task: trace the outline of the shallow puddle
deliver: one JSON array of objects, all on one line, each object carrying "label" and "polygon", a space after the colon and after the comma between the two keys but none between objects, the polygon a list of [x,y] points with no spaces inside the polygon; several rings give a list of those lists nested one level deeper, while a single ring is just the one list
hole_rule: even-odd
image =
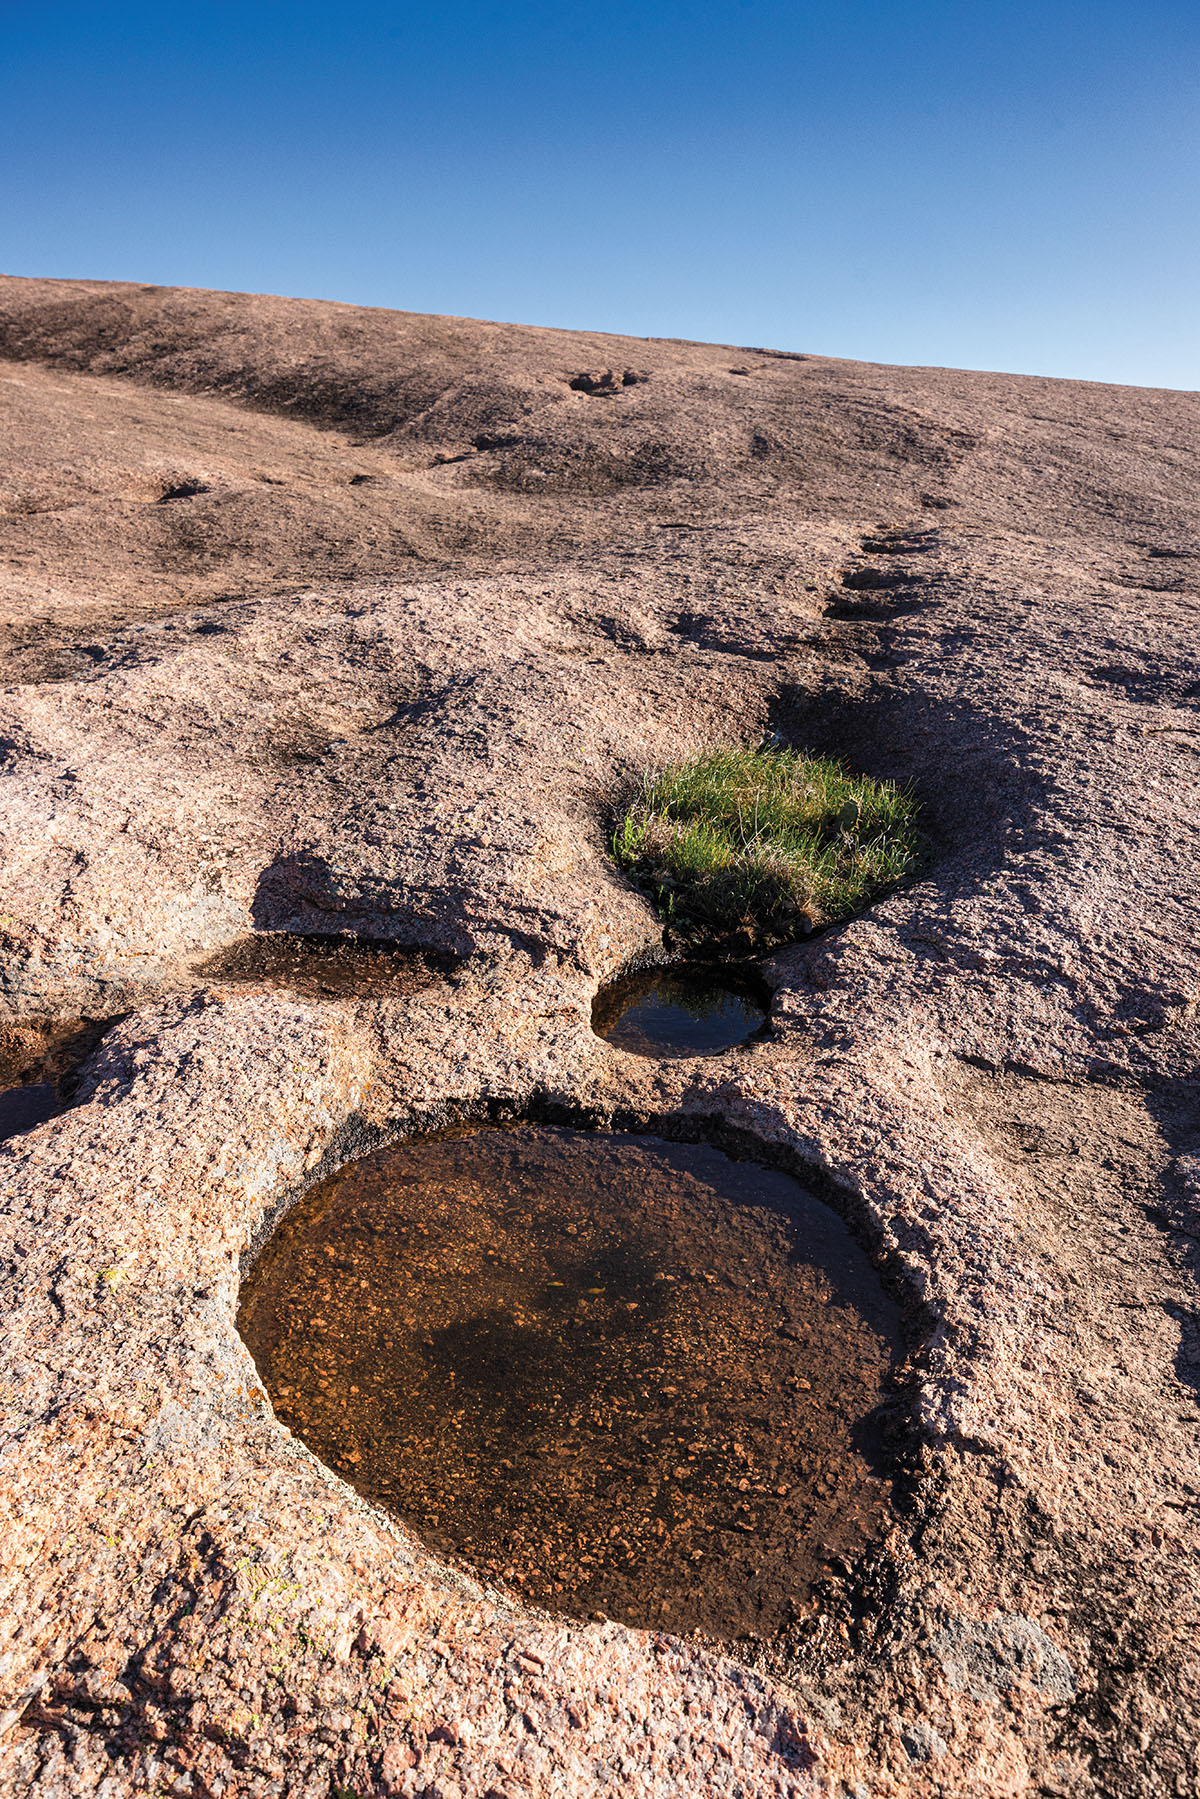
[{"label": "shallow puddle", "polygon": [[900,1348],[899,1314],[842,1221],[788,1176],[731,1160],[708,1146],[529,1127],[410,1143],[362,1160],[312,1190],[270,1237],[244,1286],[239,1323],[280,1418],[363,1494],[396,1513],[432,1546],[552,1609],[721,1638],[774,1636],[806,1612],[814,1583],[879,1537],[891,1512],[877,1411]]},{"label": "shallow puddle", "polygon": [[287,988],[308,996],[397,996],[415,992],[447,976],[457,965],[456,959],[441,952],[348,936],[301,935],[281,932],[249,936],[207,958],[194,969],[199,978],[274,988]]},{"label": "shallow puddle", "polygon": [[652,1057],[689,1057],[715,1054],[748,1040],[766,1027],[767,999],[766,989],[751,976],[724,966],[694,966],[655,968],[628,975],[601,990],[593,1003],[592,1022],[595,1032],[620,1050]]},{"label": "shallow puddle", "polygon": [[0,1027],[0,1141],[21,1134],[56,1116],[70,1104],[74,1096],[79,1066],[88,1058],[117,1019],[76,1019],[61,1021],[38,1020],[12,1021]]}]

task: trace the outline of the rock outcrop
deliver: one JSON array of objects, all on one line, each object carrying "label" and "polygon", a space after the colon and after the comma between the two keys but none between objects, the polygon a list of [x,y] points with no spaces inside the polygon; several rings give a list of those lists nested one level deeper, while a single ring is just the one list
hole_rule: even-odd
[{"label": "rock outcrop", "polygon": [[[94,283],[0,280],[0,577],[6,801],[0,826],[0,989],[11,1055],[51,1024],[112,1021],[80,1069],[70,1109],[3,1146],[0,1766],[8,1792],[515,1796],[520,1795],[1169,1795],[1200,1786],[1196,1016],[1197,755],[1200,750],[1200,401],[1197,396],[558,332],[269,298]],[[323,1467],[275,1420],[234,1326],[240,1260],[289,1198],[358,1149],[404,1133],[486,1116],[562,1118],[710,1137],[803,1173],[852,1223],[907,1311],[910,1441],[896,1525],[878,1555],[830,1584],[799,1663],[539,1613],[445,1565]],[[773,1037],[710,1062],[653,1063],[609,1049],[588,1024],[596,987],[659,941],[659,923],[607,856],[609,806],[634,771],[688,747],[772,733],[914,785],[934,848],[928,871],[856,921],[773,958]],[[354,933],[432,951],[430,980],[391,992],[257,990],[201,970],[260,930]]]}]

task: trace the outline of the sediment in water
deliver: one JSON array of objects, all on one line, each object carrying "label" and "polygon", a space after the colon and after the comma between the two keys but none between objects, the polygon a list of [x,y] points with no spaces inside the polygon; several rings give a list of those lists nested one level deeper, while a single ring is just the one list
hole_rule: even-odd
[{"label": "sediment in water", "polygon": [[886,1528],[891,1498],[878,1411],[900,1344],[898,1312],[842,1220],[790,1178],[700,1145],[526,1127],[409,1143],[353,1164],[312,1191],[269,1239],[244,1289],[239,1322],[280,1417],[363,1494],[396,1513],[432,1546],[552,1609],[729,1638],[775,1636],[802,1616],[834,1560],[851,1560]]},{"label": "sediment in water", "polygon": [[457,958],[432,949],[352,936],[265,932],[237,940],[208,957],[194,969],[197,977],[234,984],[289,989],[310,997],[337,996],[393,997],[415,992],[447,977],[457,965]]}]

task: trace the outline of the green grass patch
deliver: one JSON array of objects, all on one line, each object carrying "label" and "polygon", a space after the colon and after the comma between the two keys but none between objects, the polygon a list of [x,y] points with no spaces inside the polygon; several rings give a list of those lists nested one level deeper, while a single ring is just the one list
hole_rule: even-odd
[{"label": "green grass patch", "polygon": [[651,895],[679,943],[715,942],[741,949],[768,947],[853,913],[917,866],[919,857],[915,801],[891,782],[849,774],[837,760],[776,748],[751,749],[716,749],[647,775],[617,825],[611,845],[617,862]]}]

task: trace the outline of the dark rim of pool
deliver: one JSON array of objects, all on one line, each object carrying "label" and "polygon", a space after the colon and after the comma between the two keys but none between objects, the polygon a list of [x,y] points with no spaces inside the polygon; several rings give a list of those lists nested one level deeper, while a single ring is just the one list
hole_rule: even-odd
[{"label": "dark rim of pool", "polygon": [[243,1288],[238,1323],[280,1419],[364,1496],[397,1515],[435,1551],[551,1610],[711,1638],[778,1640],[813,1614],[818,1585],[880,1541],[893,1515],[885,1417],[892,1373],[902,1354],[899,1311],[842,1219],[791,1177],[700,1144],[521,1125],[408,1142],[353,1163],[308,1192],[268,1239]]},{"label": "dark rim of pool", "polygon": [[651,967],[628,973],[601,989],[592,1004],[592,1027],[596,1034],[622,1051],[652,1057],[689,1057],[714,1055],[761,1036],[767,1028],[771,992],[756,971],[743,965],[691,963]]}]

